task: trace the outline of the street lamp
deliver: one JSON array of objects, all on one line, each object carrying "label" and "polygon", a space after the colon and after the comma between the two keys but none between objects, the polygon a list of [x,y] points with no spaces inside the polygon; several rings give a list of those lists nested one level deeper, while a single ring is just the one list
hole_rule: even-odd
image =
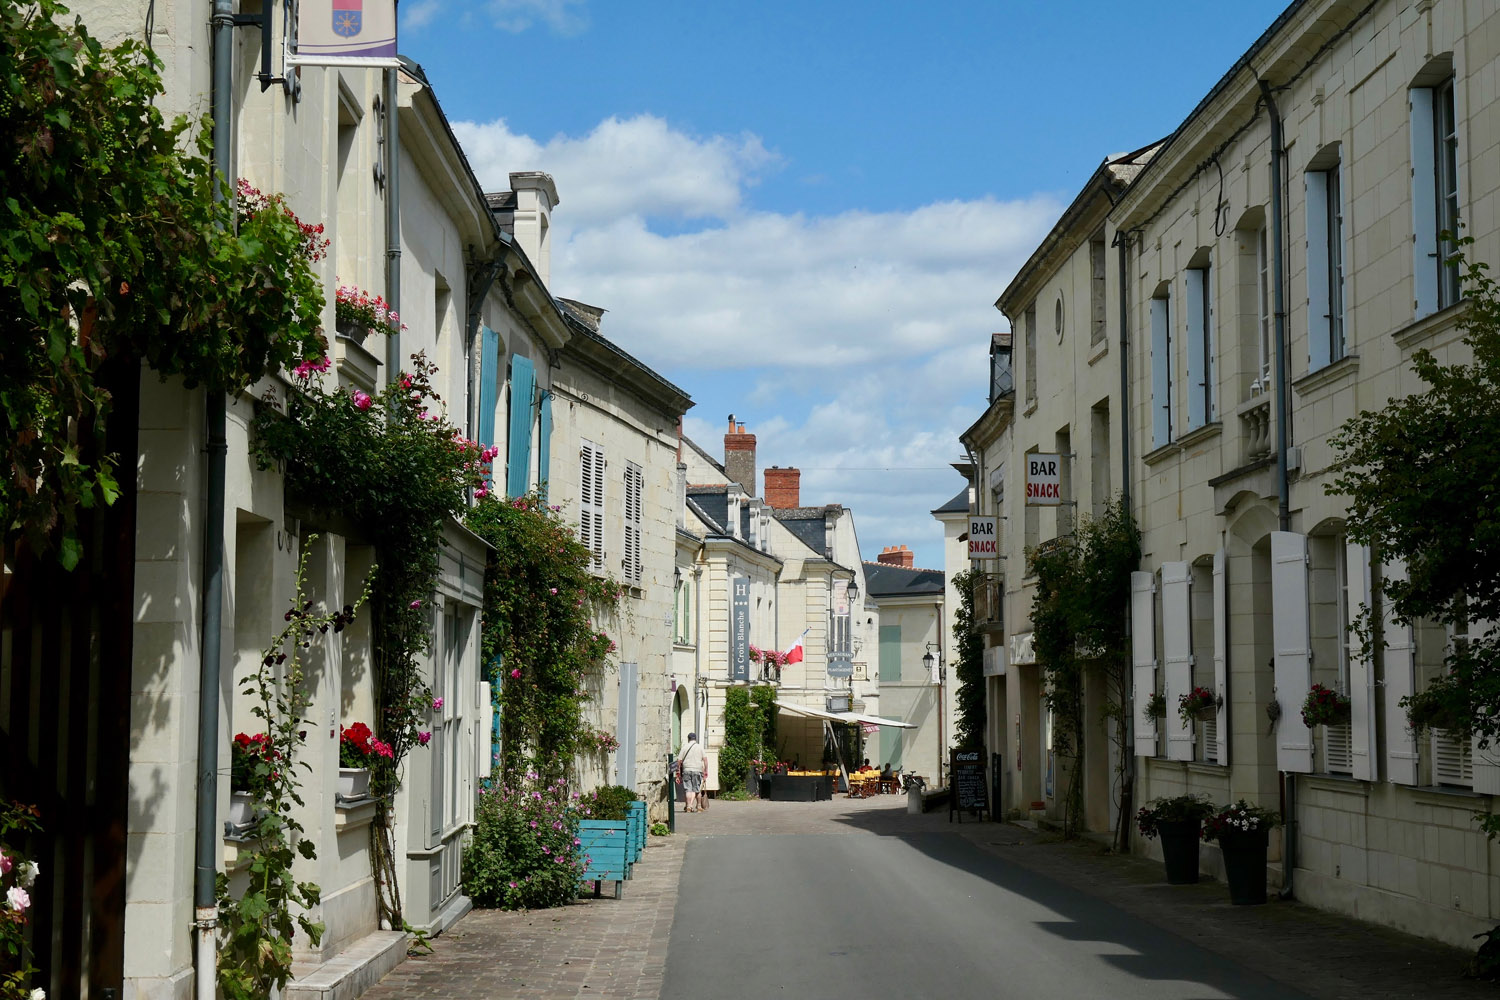
[{"label": "street lamp", "polygon": [[851,578],[847,588],[847,598],[851,606],[858,600],[860,591],[856,580]]}]

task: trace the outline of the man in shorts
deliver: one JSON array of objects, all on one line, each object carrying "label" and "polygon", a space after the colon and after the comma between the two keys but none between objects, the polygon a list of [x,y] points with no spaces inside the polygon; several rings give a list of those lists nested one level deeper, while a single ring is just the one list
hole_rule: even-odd
[{"label": "man in shorts", "polygon": [[702,789],[704,776],[705,755],[702,746],[697,742],[696,733],[690,733],[687,738],[687,742],[681,752],[679,768],[679,779],[684,789],[686,808],[687,813],[701,811],[705,806]]}]

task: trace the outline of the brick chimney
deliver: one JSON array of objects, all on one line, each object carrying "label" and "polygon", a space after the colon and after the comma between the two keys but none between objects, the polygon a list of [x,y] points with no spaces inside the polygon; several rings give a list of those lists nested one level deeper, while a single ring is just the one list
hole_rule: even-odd
[{"label": "brick chimney", "polygon": [[914,554],[905,544],[898,546],[888,546],[884,547],[877,560],[880,564],[895,566],[910,569],[914,566]]},{"label": "brick chimney", "polygon": [[765,486],[764,497],[767,504],[774,508],[787,509],[800,507],[800,470],[796,468],[783,468],[774,466],[764,471]]},{"label": "brick chimney", "polygon": [[728,479],[732,482],[739,483],[748,495],[753,493],[756,483],[756,439],[754,435],[745,433],[744,423],[737,424],[732,413],[728,418],[728,430],[724,439],[724,463]]}]

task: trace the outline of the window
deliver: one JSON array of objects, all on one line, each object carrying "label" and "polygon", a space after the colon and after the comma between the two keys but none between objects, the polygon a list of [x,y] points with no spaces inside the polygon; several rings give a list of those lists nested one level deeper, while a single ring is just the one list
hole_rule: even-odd
[{"label": "window", "polygon": [[1186,427],[1190,430],[1202,427],[1215,419],[1215,368],[1212,305],[1212,274],[1210,265],[1205,263],[1201,266],[1189,268],[1186,273],[1187,381],[1188,402]]},{"label": "window", "polygon": [[605,458],[602,448],[587,439],[581,439],[580,454],[579,529],[579,540],[592,554],[590,569],[594,572],[603,572],[605,552],[603,515],[605,487],[604,482]]},{"label": "window", "polygon": [[1256,297],[1258,313],[1258,363],[1256,380],[1252,387],[1252,393],[1269,392],[1271,384],[1271,367],[1274,355],[1272,350],[1274,323],[1273,304],[1270,279],[1270,264],[1268,246],[1269,228],[1263,225],[1257,233],[1256,270],[1257,276]]},{"label": "window", "polygon": [[1414,307],[1416,319],[1457,303],[1461,294],[1459,272],[1453,261],[1458,247],[1452,239],[1443,239],[1443,232],[1455,237],[1459,230],[1458,158],[1454,79],[1446,59],[1431,71],[1447,75],[1432,86],[1413,88],[1410,92],[1414,244]]},{"label": "window", "polygon": [[454,827],[461,819],[460,755],[463,747],[460,730],[463,716],[461,675],[464,649],[468,639],[469,615],[453,603],[447,603],[442,614],[442,644],[439,656],[434,658],[433,697],[443,699],[443,706],[433,724],[430,750],[431,774],[431,839],[428,846],[436,846],[446,832]]},{"label": "window", "polygon": [[1152,439],[1154,447],[1162,447],[1172,441],[1172,412],[1171,401],[1173,369],[1171,361],[1172,340],[1170,331],[1171,313],[1169,291],[1162,291],[1150,300],[1151,336],[1150,346],[1152,417]]},{"label": "window", "polygon": [[627,462],[624,479],[624,551],[622,557],[622,571],[625,582],[638,587],[641,583],[643,575],[642,552],[644,475],[642,468],[634,463]]},{"label": "window", "polygon": [[1315,371],[1343,358],[1347,348],[1344,284],[1344,237],[1341,172],[1337,145],[1314,156],[1315,167],[1305,175],[1307,226],[1307,266],[1309,370]]},{"label": "window", "polygon": [[1054,316],[1054,332],[1059,343],[1063,341],[1065,330],[1065,306],[1063,298],[1060,293],[1055,303]]},{"label": "window", "polygon": [[1103,240],[1092,240],[1090,244],[1090,278],[1091,334],[1091,344],[1096,345],[1104,341],[1106,337],[1106,286],[1105,282],[1106,264],[1106,248]]},{"label": "window", "polygon": [[692,631],[692,582],[685,576],[676,582],[674,598],[674,642],[680,645],[689,645],[693,644]]},{"label": "window", "polygon": [[1026,309],[1024,316],[1024,337],[1026,393],[1026,400],[1028,404],[1035,402],[1037,397],[1037,371],[1036,309],[1034,303]]},{"label": "window", "polygon": [[895,625],[880,625],[879,630],[879,658],[878,662],[880,683],[901,682],[901,625]]}]

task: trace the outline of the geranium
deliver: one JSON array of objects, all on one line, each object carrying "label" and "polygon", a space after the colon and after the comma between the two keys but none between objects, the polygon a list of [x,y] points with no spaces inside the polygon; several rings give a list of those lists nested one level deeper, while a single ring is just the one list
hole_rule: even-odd
[{"label": "geranium", "polygon": [[236,208],[241,220],[251,220],[264,211],[279,211],[286,217],[296,223],[302,234],[301,254],[310,263],[317,263],[325,258],[331,241],[324,236],[325,227],[323,223],[311,224],[303,223],[290,208],[281,194],[266,195],[243,178],[239,178],[236,185]]},{"label": "geranium", "polygon": [[1204,820],[1202,834],[1204,841],[1213,841],[1245,834],[1258,834],[1278,826],[1281,821],[1279,813],[1252,805],[1242,798],[1233,804],[1222,807]]},{"label": "geranium", "polygon": [[394,753],[392,747],[375,736],[370,728],[362,722],[357,722],[341,731],[340,750],[340,766],[346,768],[368,768],[379,764],[381,760],[394,760]]},{"label": "geranium", "polygon": [[1317,725],[1338,725],[1349,721],[1352,707],[1351,698],[1318,682],[1312,686],[1302,706],[1301,715],[1304,724],[1310,727]]},{"label": "geranium", "polygon": [[231,745],[231,790],[238,792],[245,792],[257,797],[263,794],[273,773],[271,764],[281,756],[273,747],[269,735],[262,733],[251,735],[241,732],[236,735]]},{"label": "geranium", "polygon": [[342,327],[348,326],[373,333],[393,334],[408,328],[400,320],[398,315],[380,295],[373,295],[355,286],[341,284],[336,288],[335,307],[336,323]]},{"label": "geranium", "polygon": [[1199,686],[1180,696],[1178,709],[1180,717],[1186,725],[1191,726],[1194,721],[1216,713],[1222,702],[1209,688]]}]

